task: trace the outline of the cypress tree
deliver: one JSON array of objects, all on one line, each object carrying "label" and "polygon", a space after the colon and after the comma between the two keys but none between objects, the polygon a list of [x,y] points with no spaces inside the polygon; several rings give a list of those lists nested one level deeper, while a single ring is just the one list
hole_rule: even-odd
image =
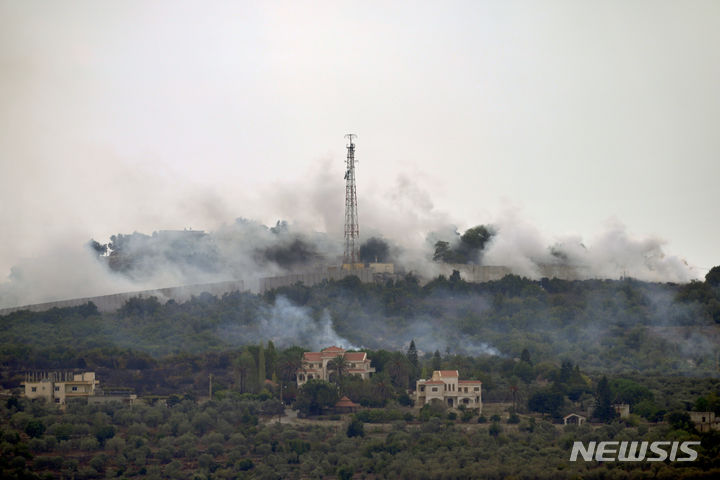
[{"label": "cypress tree", "polygon": [[440,350],[436,350],[433,357],[432,362],[432,366],[433,370],[441,370],[441,355],[439,351]]},{"label": "cypress tree", "polygon": [[258,390],[261,391],[264,387],[264,383],[266,379],[266,371],[265,356],[262,341],[259,346],[258,357]]},{"label": "cypress tree", "polygon": [[416,380],[419,372],[419,364],[418,355],[415,343],[413,338],[410,343],[406,356],[411,366],[410,378],[411,384]]},{"label": "cypress tree", "polygon": [[593,415],[599,420],[603,422],[608,423],[617,415],[612,405],[612,395],[607,378],[605,375],[598,383],[596,393],[596,407]]}]

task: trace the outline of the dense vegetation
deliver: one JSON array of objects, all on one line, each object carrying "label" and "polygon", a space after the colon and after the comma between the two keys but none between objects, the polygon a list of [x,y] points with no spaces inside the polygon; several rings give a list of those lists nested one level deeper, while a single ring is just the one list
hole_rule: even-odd
[{"label": "dense vegetation", "polygon": [[[720,473],[719,434],[698,434],[687,422],[654,426],[617,422],[598,428],[587,426],[560,426],[532,417],[484,422],[471,417],[463,421],[447,414],[416,419],[410,414],[378,426],[366,415],[322,422],[302,421],[281,424],[272,422],[273,402],[248,395],[200,404],[187,399],[167,407],[162,405],[137,405],[132,407],[115,404],[102,406],[72,405],[64,412],[38,402],[7,401],[0,408],[0,471],[4,478],[197,478],[228,478],[288,479],[297,478],[402,478],[406,479],[441,478],[528,478],[569,479],[716,478]],[[612,440],[702,440],[697,463],[666,463],[568,462],[572,441]]]},{"label": "dense vegetation", "polygon": [[[720,469],[719,434],[697,432],[686,413],[691,410],[720,412],[720,382],[716,368],[720,274],[716,266],[704,281],[683,285],[641,283],[633,280],[571,282],[546,279],[536,282],[512,276],[485,284],[467,284],[457,274],[420,286],[412,276],[382,285],[362,284],[354,277],[309,288],[298,285],[259,295],[238,292],[217,297],[202,295],[182,304],[173,302],[163,305],[153,298],[133,298],[114,314],[100,314],[92,304],[37,313],[22,311],[0,318],[0,379],[5,389],[17,389],[27,370],[84,369],[96,371],[102,386],[130,387],[152,404],[135,406],[70,404],[65,413],[45,404],[12,397],[0,409],[0,473],[7,478],[71,477],[232,478],[528,478],[714,478]],[[630,464],[567,462],[572,440],[702,440],[700,460],[693,463]],[[377,371],[369,382],[339,374],[334,383],[312,382],[298,391],[292,381],[303,351],[325,346],[312,343],[321,332],[323,339],[364,346]],[[439,369],[459,369],[462,378],[483,380],[484,413],[469,410],[447,411],[441,407],[411,408],[413,383]],[[353,416],[332,415],[332,406],[342,394],[366,408]],[[589,416],[596,426],[558,426],[562,416],[573,412]],[[284,419],[288,424],[267,423],[285,411],[280,399],[310,420]],[[633,414],[621,422],[612,407],[613,403],[628,403]],[[213,399],[206,403],[209,375],[213,375]],[[342,360],[333,365],[341,373]]]},{"label": "dense vegetation", "polygon": [[117,314],[98,314],[92,305],[37,313],[22,310],[0,318],[0,360],[28,367],[28,360],[74,355],[74,350],[129,348],[159,358],[170,354],[220,352],[270,339],[283,348],[295,343],[315,349],[324,323],[329,321],[342,342],[367,348],[404,349],[414,337],[421,352],[479,355],[488,353],[517,357],[526,348],[537,362],[568,358],[588,371],[702,374],[715,373],[720,314],[720,287],[708,281],[681,285],[645,283],[632,280],[532,281],[515,276],[483,284],[465,283],[456,273],[449,278],[441,277],[421,287],[413,276],[381,285],[360,283],[356,276],[311,287],[299,285],[280,289],[261,296],[237,292],[217,298],[206,294],[181,304],[171,301],[162,306],[155,298],[130,300]]}]

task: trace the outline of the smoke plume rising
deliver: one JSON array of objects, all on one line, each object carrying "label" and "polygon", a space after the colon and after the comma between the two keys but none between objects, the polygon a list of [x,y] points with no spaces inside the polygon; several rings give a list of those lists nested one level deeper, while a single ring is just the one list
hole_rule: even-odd
[{"label": "smoke plume rising", "polygon": [[[171,216],[183,217],[185,213],[199,226],[204,216],[212,228],[203,235],[196,232],[158,230],[154,233],[123,235],[121,252],[99,257],[85,246],[90,236],[102,243],[113,243],[88,231],[83,241],[77,234],[37,247],[34,255],[17,261],[8,280],[0,284],[0,307],[153,288],[236,279],[255,290],[259,278],[315,269],[339,263],[342,253],[343,186],[341,170],[323,161],[307,178],[315,179],[299,184],[277,184],[261,198],[242,203],[256,207],[259,215],[285,219],[268,228],[251,214],[228,223],[229,201],[218,200],[215,195],[206,196],[203,188],[186,196],[197,199],[192,210],[180,209]],[[482,224],[492,227],[493,233],[476,258],[482,265],[507,266],[513,273],[535,279],[540,278],[542,265],[570,266],[577,270],[579,278],[619,278],[625,276],[651,281],[685,282],[700,277],[701,273],[687,265],[680,257],[666,254],[661,238],[633,236],[619,221],[609,221],[602,233],[587,240],[578,235],[552,236],[544,233],[516,211],[506,211],[496,217],[466,224],[467,228]],[[425,189],[401,175],[390,192],[375,191],[360,197],[361,240],[363,247],[373,246],[372,257],[381,256],[396,264],[396,270],[411,272],[427,280],[448,272],[448,266],[432,260],[437,241],[455,241],[460,235],[460,222],[436,208]],[[170,201],[161,194],[157,201]]]},{"label": "smoke plume rising", "polygon": [[227,341],[236,342],[240,345],[254,343],[260,339],[264,341],[270,340],[276,345],[283,348],[295,345],[308,347],[317,351],[328,346],[333,345],[347,349],[358,348],[346,339],[338,335],[333,326],[329,313],[325,311],[317,318],[313,317],[310,309],[295,305],[286,298],[279,295],[272,305],[262,305],[258,320],[250,325],[239,327],[222,327],[219,332],[220,337]]}]

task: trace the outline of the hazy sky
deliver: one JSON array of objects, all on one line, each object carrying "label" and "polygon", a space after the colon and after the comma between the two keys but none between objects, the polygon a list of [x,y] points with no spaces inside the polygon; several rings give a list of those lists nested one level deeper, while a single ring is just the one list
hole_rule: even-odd
[{"label": "hazy sky", "polygon": [[462,229],[509,216],[530,223],[548,237],[572,234],[591,239],[613,222],[623,222],[632,236],[666,239],[665,252],[682,257],[702,271],[720,263],[720,209],[718,199],[720,169],[720,1],[448,1],[262,2],[0,1],[0,280],[20,259],[56,253],[65,245],[81,244],[93,237],[104,242],[113,233],[189,227],[210,230],[241,215],[270,223],[281,217],[341,236],[343,198],[330,199],[322,192],[343,192],[344,133],[357,133],[358,185],[361,232],[381,228],[362,209],[371,203],[401,229],[432,224],[428,219],[445,218]]}]

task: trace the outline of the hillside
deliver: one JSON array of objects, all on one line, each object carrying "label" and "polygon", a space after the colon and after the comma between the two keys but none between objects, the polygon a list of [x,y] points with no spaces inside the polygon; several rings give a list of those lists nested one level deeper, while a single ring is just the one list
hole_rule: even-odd
[{"label": "hillside", "polygon": [[440,277],[421,288],[411,275],[384,285],[363,284],[352,277],[312,287],[297,285],[258,295],[236,292],[219,297],[203,294],[183,303],[169,302],[164,306],[154,299],[132,299],[115,313],[99,313],[92,305],[39,312],[20,311],[0,318],[0,352],[4,363],[23,365],[38,353],[62,350],[64,359],[94,348],[130,349],[156,358],[179,353],[221,352],[271,339],[278,347],[299,346],[315,349],[335,343],[372,349],[402,350],[414,339],[421,353],[438,350],[445,354],[492,355],[513,359],[525,348],[540,362],[569,358],[586,370],[608,372],[661,372],[700,376],[715,374],[720,317],[716,309],[719,288],[699,282],[683,285],[649,283],[632,280],[533,281],[514,276],[482,284],[467,283],[453,275],[448,279]]}]

